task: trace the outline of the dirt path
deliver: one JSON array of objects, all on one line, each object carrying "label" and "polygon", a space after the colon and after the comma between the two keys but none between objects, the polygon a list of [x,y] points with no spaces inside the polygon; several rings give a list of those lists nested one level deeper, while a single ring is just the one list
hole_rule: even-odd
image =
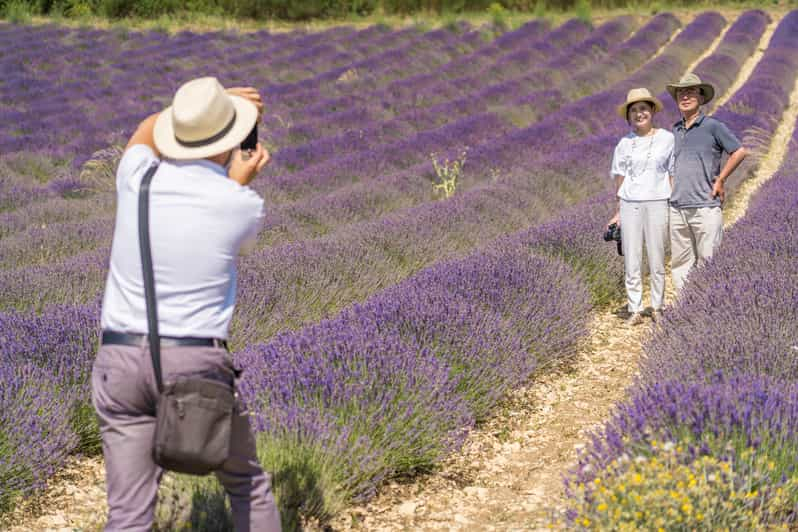
[{"label": "dirt path", "polygon": [[732,95],[735,94],[748,78],[756,65],[759,61],[767,48],[780,19],[774,15],[772,15],[773,20],[766,28],[755,51],[744,63],[741,68],[741,73],[730,87],[728,91],[715,100],[710,107],[711,112],[725,104]]},{"label": "dirt path", "polygon": [[463,450],[443,465],[442,472],[409,485],[391,485],[367,508],[354,508],[334,524],[335,530],[519,530],[544,529],[549,520],[549,503],[563,497],[562,475],[575,455],[575,449],[584,444],[588,432],[607,417],[613,404],[621,399],[637,365],[642,340],[650,329],[646,326],[629,327],[618,314],[608,311],[596,315],[592,320],[589,339],[574,360],[544,372],[535,378],[532,386],[513,393],[498,415],[485,426],[471,435]]}]

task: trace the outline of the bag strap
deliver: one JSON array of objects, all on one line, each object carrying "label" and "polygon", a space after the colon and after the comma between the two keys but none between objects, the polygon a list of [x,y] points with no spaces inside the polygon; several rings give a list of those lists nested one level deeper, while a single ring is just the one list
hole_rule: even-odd
[{"label": "bag strap", "polygon": [[154,162],[148,169],[142,180],[139,193],[138,212],[139,246],[142,266],[148,326],[149,345],[156,382],[159,394],[163,392],[163,385],[160,354],[160,343],[153,267],[151,253],[149,226],[149,198],[150,184],[158,166],[159,162]]}]

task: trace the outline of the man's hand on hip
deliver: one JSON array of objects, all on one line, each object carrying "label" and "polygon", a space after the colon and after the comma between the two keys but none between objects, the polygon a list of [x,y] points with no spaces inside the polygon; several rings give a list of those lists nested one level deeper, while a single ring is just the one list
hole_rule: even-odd
[{"label": "man's hand on hip", "polygon": [[722,204],[724,202],[725,198],[724,180],[720,179],[716,179],[715,184],[714,182],[713,189],[711,195],[712,199],[719,198]]},{"label": "man's hand on hip", "polygon": [[263,147],[261,143],[257,143],[255,150],[249,151],[244,151],[237,149],[233,151],[230,166],[228,173],[229,177],[243,186],[247,186],[269,161],[270,156],[267,150]]}]

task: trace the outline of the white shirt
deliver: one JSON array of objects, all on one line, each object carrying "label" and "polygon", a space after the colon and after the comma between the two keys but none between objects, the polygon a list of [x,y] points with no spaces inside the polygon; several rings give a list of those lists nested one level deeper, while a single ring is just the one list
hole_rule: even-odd
[{"label": "white shirt", "polygon": [[652,136],[640,137],[632,132],[622,138],[615,149],[610,172],[611,177],[616,176],[623,176],[624,180],[617,194],[619,198],[628,201],[640,201],[663,200],[669,199],[671,192],[669,173],[670,158],[674,148],[674,137],[672,133],[659,127]]},{"label": "white shirt", "polygon": [[[236,284],[236,258],[243,245],[255,239],[263,216],[263,201],[256,192],[229,179],[223,166],[202,159],[189,161],[162,161],[150,185],[150,234],[160,336],[227,338],[235,302]],[[117,214],[109,269],[102,307],[101,327],[119,332],[147,333],[146,311],[138,237],[138,197],[141,180],[149,165],[158,159],[147,145],[135,145],[128,149],[121,160],[117,172]]]}]

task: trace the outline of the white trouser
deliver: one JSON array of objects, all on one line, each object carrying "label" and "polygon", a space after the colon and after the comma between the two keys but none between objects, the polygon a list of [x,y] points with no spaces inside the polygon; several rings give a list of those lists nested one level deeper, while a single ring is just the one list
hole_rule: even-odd
[{"label": "white trouser", "polygon": [[620,219],[625,271],[625,284],[628,297],[628,311],[633,312],[642,311],[642,273],[643,245],[645,245],[650,273],[651,305],[656,311],[662,308],[665,282],[665,247],[668,231],[668,200],[632,202],[620,200]]},{"label": "white trouser", "polygon": [[712,257],[714,252],[721,244],[723,232],[723,224],[722,211],[720,207],[685,208],[679,209],[670,207],[670,218],[671,262],[674,287],[677,292],[681,291],[690,270],[696,265],[701,266]]}]

